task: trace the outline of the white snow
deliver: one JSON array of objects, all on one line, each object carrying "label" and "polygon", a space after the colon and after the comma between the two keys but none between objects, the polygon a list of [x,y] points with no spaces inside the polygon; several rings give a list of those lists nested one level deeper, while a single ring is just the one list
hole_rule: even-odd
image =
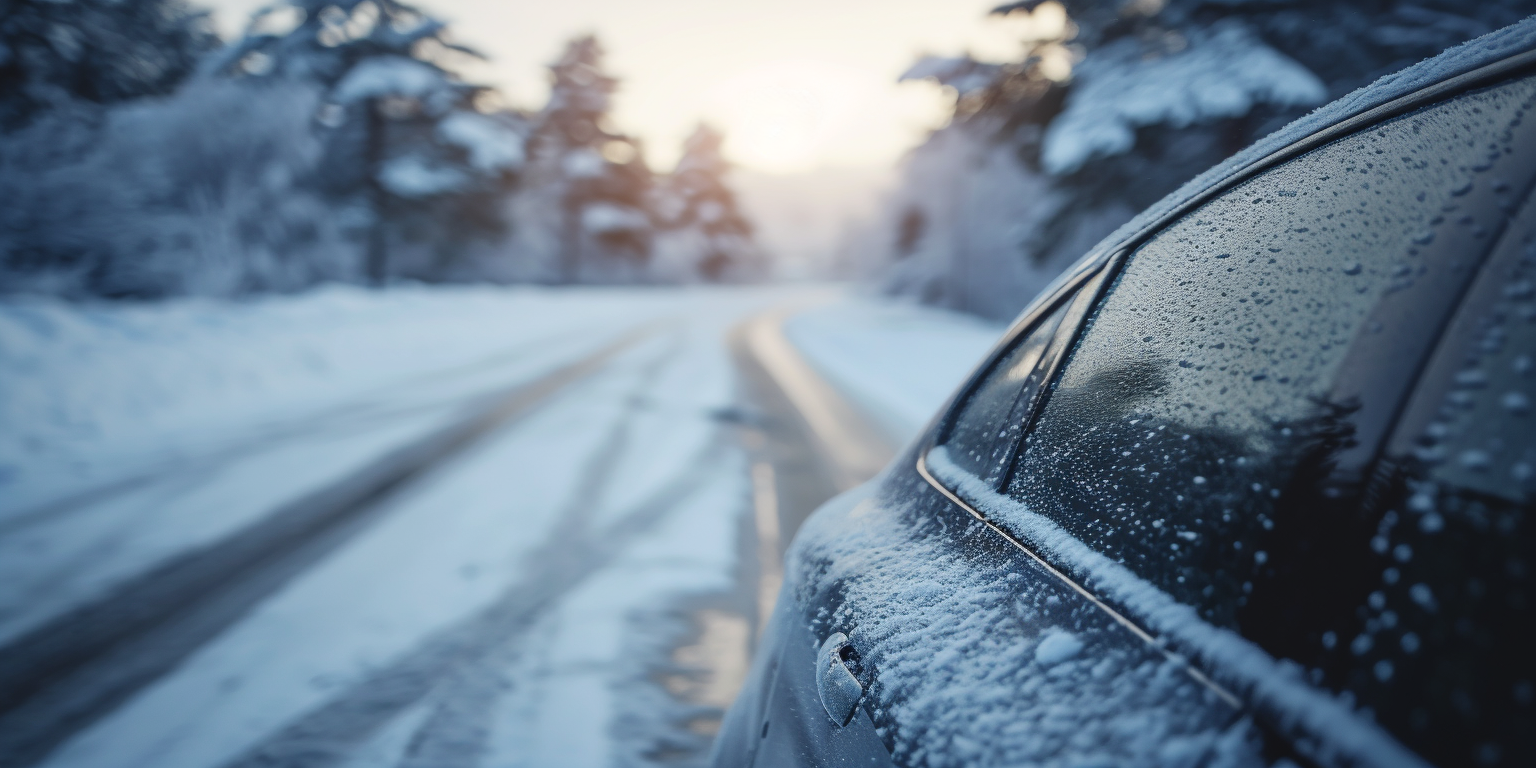
[{"label": "white snow", "polygon": [[982,526],[909,508],[902,502],[874,497],[866,485],[830,502],[806,522],[791,551],[787,570],[805,592],[838,589],[840,608],[812,628],[817,637],[845,630],[865,662],[880,670],[865,702],[900,764],[941,768],[980,765],[1165,767],[1192,765],[1258,768],[1255,732],[1245,718],[1236,719],[1178,664],[1137,639],[1030,560],[999,561],[965,542],[967,537],[995,535]]},{"label": "white snow", "polygon": [[459,111],[451,114],[438,124],[437,133],[444,142],[464,149],[469,152],[471,165],[480,171],[491,173],[521,168],[525,159],[523,137],[509,127],[488,116],[472,112]]},{"label": "white snow", "polygon": [[0,443],[0,640],[12,638],[171,556],[237,531],[283,503],[327,485],[396,448],[461,417],[466,401],[529,380],[587,355],[668,309],[658,296],[612,291],[548,293],[529,289],[400,289],[384,293],[333,287],[301,296],[267,298],[237,305],[190,299],[151,305],[69,305],[48,300],[0,305]]},{"label": "white snow", "polygon": [[355,66],[335,87],[331,98],[340,103],[350,103],[366,99],[384,96],[395,96],[422,98],[445,86],[447,82],[442,72],[431,66],[417,60],[396,56],[380,56],[369,58]]},{"label": "white snow", "polygon": [[[178,301],[153,306],[4,306],[5,354],[22,365],[4,367],[0,387],[29,401],[7,406],[27,433],[5,436],[17,483],[45,501],[79,486],[60,458],[77,456],[93,478],[109,480],[140,469],[128,453],[106,448],[121,441],[152,457],[197,456],[212,434],[227,441],[280,424],[299,428],[280,445],[234,455],[224,479],[193,473],[23,528],[55,531],[55,545],[116,527],[131,534],[114,574],[132,573],[195,538],[210,539],[288,496],[458,415],[465,399],[538,376],[643,327],[652,331],[602,369],[393,498],[379,521],[281,588],[166,675],[52,753],[45,765],[152,764],[163,768],[222,765],[254,750],[332,749],[349,766],[393,765],[438,741],[463,750],[451,765],[640,765],[665,746],[709,740],[683,726],[699,712],[670,696],[657,679],[678,674],[667,654],[694,631],[692,600],[732,590],[749,490],[745,457],[717,413],[735,400],[733,367],[723,341],[733,324],[784,295],[765,290],[668,290],[403,289],[372,293],[339,289],[236,305]],[[361,731],[340,729],[333,744],[284,730],[339,708],[371,724]],[[378,684],[426,664],[441,669],[414,700],[397,704]],[[745,666],[745,618],[733,647]],[[74,425],[50,422],[49,412],[74,414]],[[14,535],[0,530],[0,546],[21,550]],[[88,572],[102,573],[88,558],[71,558]],[[7,578],[4,598],[27,587]],[[50,566],[41,554],[23,565]]]},{"label": "white snow", "polygon": [[526,288],[400,288],[387,293],[331,285],[299,295],[264,297],[237,303],[192,299],[153,303],[69,303],[48,299],[12,299],[0,303],[0,434],[0,522],[27,508],[58,500],[81,489],[151,471],[297,427],[344,407],[387,407],[392,396],[426,397],[433,383],[453,385],[454,376],[487,390],[527,372],[497,382],[494,375],[519,368],[532,345],[556,342],[566,345],[566,361],[596,349],[644,319],[667,311],[660,294],[603,290],[558,293]]},{"label": "white snow", "polygon": [[461,172],[450,167],[434,165],[425,158],[413,154],[388,160],[379,171],[379,182],[391,192],[405,198],[423,198],[460,189],[468,182],[468,178]]},{"label": "white snow", "polygon": [[786,335],[817,371],[879,424],[893,441],[901,444],[913,439],[1000,336],[1006,327],[965,314],[888,299],[851,293],[836,301],[795,314],[785,324]]},{"label": "white snow", "polygon": [[1054,666],[1078,655],[1083,647],[1083,643],[1072,633],[1058,629],[1052,629],[1044,634],[1036,648],[1034,656],[1036,663],[1047,667]]},{"label": "white snow", "polygon": [[1211,33],[1190,39],[1182,50],[1150,59],[1141,40],[1129,37],[1111,43],[1098,50],[1074,70],[1074,84],[1062,113],[1052,122],[1044,138],[1040,162],[1052,174],[1071,173],[1093,159],[1128,152],[1134,145],[1136,128],[1161,124],[1174,128],[1248,114],[1256,105],[1265,104],[1283,108],[1320,105],[1327,96],[1324,84],[1304,66],[1269,47],[1239,24],[1216,25]]},{"label": "white snow", "polygon": [[604,234],[618,232],[643,230],[649,223],[645,213],[635,208],[604,202],[597,202],[588,205],[582,210],[581,223],[584,230],[594,234]]}]

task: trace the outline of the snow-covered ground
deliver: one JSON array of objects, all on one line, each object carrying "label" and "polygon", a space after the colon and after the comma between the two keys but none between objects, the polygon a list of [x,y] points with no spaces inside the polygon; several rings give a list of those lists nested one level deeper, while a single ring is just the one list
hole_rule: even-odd
[{"label": "snow-covered ground", "polygon": [[239,538],[284,505],[326,489],[508,396],[579,364],[592,367],[379,502],[380,512],[323,557],[292,575],[152,682],[56,746],[42,765],[283,765],[320,751],[347,765],[580,766],[689,763],[706,752],[712,726],[744,675],[755,607],[742,554],[752,554],[752,477],[735,426],[739,393],[725,337],[738,323],[771,307],[822,302],[788,320],[787,335],[817,370],[900,441],[911,438],[1002,330],[953,314],[813,289],[584,290],[407,288],[382,293],[334,288],[240,304],[189,300],[147,305],[76,305],[31,300],[0,305],[0,643],[26,637],[180,555]]},{"label": "snow-covered ground", "polygon": [[785,323],[785,332],[814,368],[880,425],[897,444],[914,438],[998,339],[1007,326],[964,314],[854,293],[832,303],[821,305],[795,315]]}]

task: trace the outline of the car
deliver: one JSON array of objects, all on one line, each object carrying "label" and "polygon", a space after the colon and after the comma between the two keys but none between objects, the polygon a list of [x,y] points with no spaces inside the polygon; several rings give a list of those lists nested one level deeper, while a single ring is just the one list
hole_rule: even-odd
[{"label": "car", "polygon": [[1536,581],[1536,413],[1536,18],[1387,77],[1299,120],[1186,185],[1105,240],[1035,299],[929,427],[871,482],[826,502],[800,529],[787,557],[784,584],[742,692],[726,716],[712,757],[716,766],[860,765],[879,766],[1536,766]]}]

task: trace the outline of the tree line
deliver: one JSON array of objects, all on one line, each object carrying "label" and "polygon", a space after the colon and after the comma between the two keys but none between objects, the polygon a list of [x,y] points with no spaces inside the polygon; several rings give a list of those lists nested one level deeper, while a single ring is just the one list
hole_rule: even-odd
[{"label": "tree line", "polygon": [[127,298],[289,291],[328,281],[381,285],[396,281],[457,282],[615,283],[750,280],[763,277],[766,265],[726,179],[720,134],[702,125],[688,141],[676,170],[662,174],[648,168],[638,140],[612,127],[611,98],[618,81],[604,70],[602,45],[592,36],[572,40],[550,68],[550,101],[538,111],[508,108],[493,87],[466,82],[457,70],[480,53],[452,41],[445,25],[416,7],[393,0],[287,0],[255,12],[239,39],[225,43],[213,32],[207,14],[179,0],[11,0],[0,13],[0,200],[0,292]]},{"label": "tree line", "polygon": [[1443,50],[1536,13],[1536,0],[1021,0],[997,7],[992,14],[1030,19],[1032,34],[1014,61],[980,61],[968,55],[923,58],[905,77],[942,83],[955,98],[951,120],[905,158],[901,182],[876,225],[846,250],[846,267],[881,281],[887,291],[999,319],[1012,317],[1057,273],[1134,215],[1201,172],[1311,109]]}]

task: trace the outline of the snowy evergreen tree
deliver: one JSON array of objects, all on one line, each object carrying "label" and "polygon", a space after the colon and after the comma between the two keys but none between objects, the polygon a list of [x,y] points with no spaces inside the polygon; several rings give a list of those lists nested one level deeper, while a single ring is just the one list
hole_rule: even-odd
[{"label": "snowy evergreen tree", "polygon": [[547,254],[540,278],[556,282],[633,282],[645,279],[650,269],[653,227],[647,203],[653,186],[653,176],[645,164],[638,141],[608,128],[611,96],[618,84],[602,67],[603,50],[595,37],[587,36],[571,41],[559,59],[550,66],[551,94],[546,108],[537,116],[530,146],[530,163],[514,223],[525,253],[537,256]]},{"label": "snowy evergreen tree", "polygon": [[72,110],[46,111],[0,146],[0,192],[11,203],[0,211],[0,290],[145,298],[186,293],[221,295],[300,288],[324,280],[361,281],[399,277],[432,280],[516,280],[505,237],[506,204],[522,161],[527,121],[517,114],[476,109],[487,90],[460,82],[438,59],[452,53],[441,25],[403,4],[365,0],[343,4],[302,2],[258,11],[243,39],[204,58],[194,76],[172,95],[123,103],[84,121]]},{"label": "snowy evergreen tree", "polygon": [[108,104],[142,96],[168,93],[193,70],[199,57],[219,44],[204,12],[195,11],[181,0],[8,0],[0,10],[0,131],[14,130],[32,121],[39,113],[71,107]]},{"label": "snowy evergreen tree", "polygon": [[341,205],[366,210],[366,274],[376,283],[395,276],[426,280],[511,279],[516,271],[505,265],[503,201],[522,162],[527,122],[518,114],[505,111],[487,114],[476,108],[490,89],[462,82],[448,66],[453,56],[479,56],[447,39],[445,26],[412,6],[392,0],[293,0],[291,4],[270,6],[255,14],[244,37],[206,62],[206,73],[245,80],[306,83],[320,91],[324,103],[316,114],[327,150],[316,178]]},{"label": "snowy evergreen tree", "polygon": [[653,208],[661,228],[657,250],[657,270],[664,278],[672,280],[742,281],[762,278],[767,270],[763,255],[752,240],[752,226],[740,210],[734,193],[725,181],[729,165],[721,154],[722,134],[706,125],[700,125],[684,143],[684,152],[674,171],[658,183]]},{"label": "snowy evergreen tree", "polygon": [[1067,15],[1055,34],[1026,42],[1024,55],[1016,62],[988,63],[961,58],[921,60],[906,76],[949,85],[956,97],[954,119],[907,159],[904,182],[885,217],[877,252],[860,255],[866,267],[880,270],[889,290],[997,318],[1010,317],[1065,265],[1140,210],[1193,176],[1308,110],[1383,75],[1536,12],[1536,0],[1492,0],[1475,4],[1445,0],[1290,0],[1025,0],[996,8],[997,14]]}]

